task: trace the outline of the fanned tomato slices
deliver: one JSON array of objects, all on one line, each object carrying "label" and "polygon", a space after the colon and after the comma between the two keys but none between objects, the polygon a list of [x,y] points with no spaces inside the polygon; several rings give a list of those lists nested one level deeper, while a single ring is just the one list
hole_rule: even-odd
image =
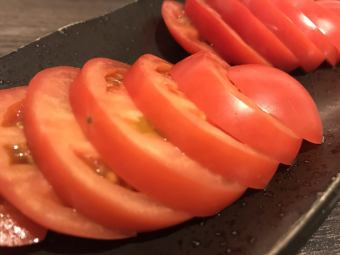
[{"label": "fanned tomato slices", "polygon": [[31,156],[26,144],[27,142],[22,129],[22,106],[27,87],[16,88],[0,91],[0,98],[1,102],[0,107],[0,131],[1,135],[0,140],[0,193],[4,197],[23,213],[28,217],[46,228],[62,233],[84,237],[102,239],[117,239],[129,236],[128,235],[107,229],[92,222],[61,202],[56,195],[51,187],[33,164]]},{"label": "fanned tomato slices", "polygon": [[325,59],[325,58],[321,51],[307,38],[305,34],[300,31],[274,4],[274,3],[269,0],[241,0],[253,14],[261,20],[267,27],[273,31],[276,35],[295,55],[297,57],[302,68],[307,72],[311,71],[317,68]]},{"label": "fanned tomato slices", "polygon": [[[69,67],[56,67],[39,72],[30,82],[25,105],[24,124],[29,146],[32,152],[34,159],[41,170],[60,196],[71,205],[86,216],[101,224],[112,228],[133,231],[149,231],[177,224],[191,217],[186,214],[175,211],[153,201],[143,194],[135,191],[117,177],[111,169],[107,168],[96,151],[83,134],[79,125],[73,114],[69,100],[69,88],[80,70]],[[75,91],[74,97],[84,99],[82,107],[86,108],[91,102],[82,97],[81,91]],[[110,145],[110,154],[114,154],[121,149]],[[96,120],[97,115],[91,120],[87,119],[87,123]]]},{"label": "fanned tomato slices", "polygon": [[220,65],[213,56],[205,52],[200,52],[189,57],[175,65],[171,71],[171,75],[177,83],[180,90],[200,108],[207,116],[208,120],[232,136],[262,153],[282,163],[291,164],[298,152],[302,140],[280,122],[268,114],[264,112],[250,99],[239,91],[229,80],[227,76],[227,69]]},{"label": "fanned tomato slices", "polygon": [[304,13],[293,5],[290,0],[274,0],[272,1],[279,10],[285,14],[294,24],[301,31],[321,50],[326,58],[329,64],[333,66],[337,63],[339,59],[339,55],[335,47],[331,43],[327,37],[323,34],[321,32],[313,21]]},{"label": "fanned tomato slices", "polygon": [[271,31],[259,20],[238,0],[207,0],[206,2],[219,13],[225,22],[239,34],[241,38],[273,65],[287,71],[291,71],[297,68],[299,63],[297,59],[289,49],[277,38],[275,34]]},{"label": "fanned tomato slices", "polygon": [[228,69],[228,77],[239,90],[245,95],[250,98],[264,111],[272,115],[294,132],[298,136],[311,142],[321,144],[323,137],[323,130],[319,112],[312,98],[304,87],[292,77],[280,70],[270,67],[258,65],[242,65],[232,67]]},{"label": "fanned tomato slices", "polygon": [[123,84],[124,75],[127,70],[125,66],[109,59],[93,59],[86,63],[76,81],[71,88],[71,101],[75,114],[82,126],[84,131],[103,157],[104,161],[121,177],[135,188],[174,208],[185,211],[196,216],[212,215],[237,199],[246,190],[241,186],[235,183],[229,183],[202,166],[185,155],[176,147],[170,143],[153,129],[144,116],[136,107],[129,96]]},{"label": "fanned tomato slices", "polygon": [[133,100],[146,117],[159,132],[176,145],[188,155],[213,171],[224,176],[227,180],[231,180],[239,183],[247,187],[258,188],[264,188],[268,183],[278,166],[278,162],[256,152],[247,146],[237,141],[206,121],[204,114],[178,90],[175,82],[168,76],[172,65],[157,57],[150,55],[144,55],[138,59],[126,75],[124,80],[124,84]]},{"label": "fanned tomato slices", "polygon": [[340,18],[336,14],[329,10],[318,2],[311,0],[289,0],[294,6],[302,11],[307,17],[313,21],[313,22],[323,34],[327,36],[330,41],[336,48],[340,55]]},{"label": "fanned tomato slices", "polygon": [[225,23],[219,14],[202,0],[187,0],[185,4],[185,11],[188,16],[199,32],[202,37],[207,41],[212,44],[215,50],[230,64],[237,64],[248,63],[269,65],[271,64],[248,45],[242,39],[232,28]]}]

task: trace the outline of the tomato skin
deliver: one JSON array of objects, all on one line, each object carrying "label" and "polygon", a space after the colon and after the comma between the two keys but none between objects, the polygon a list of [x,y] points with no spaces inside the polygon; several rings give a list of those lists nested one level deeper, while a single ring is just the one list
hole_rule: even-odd
[{"label": "tomato skin", "polygon": [[[103,157],[106,163],[114,169],[117,174],[135,188],[174,208],[199,216],[212,215],[234,201],[241,195],[244,188],[236,184],[228,184],[220,177],[213,174],[186,156],[174,146],[168,142],[154,132],[141,132],[138,126],[143,115],[135,106],[123,86],[117,86],[112,90],[107,91],[108,82],[105,77],[120,72],[116,62],[108,59],[93,59],[86,63],[82,69],[81,74],[71,89],[71,101],[76,116],[84,131]],[[86,122],[86,116],[93,116],[92,124]],[[112,147],[120,149],[112,153]],[[87,103],[84,108],[84,99]]]},{"label": "tomato skin", "polygon": [[227,24],[239,34],[246,43],[260,54],[273,65],[286,71],[292,71],[298,67],[298,60],[288,48],[259,20],[238,0],[230,0],[226,1],[222,0],[207,0],[206,3],[216,10]]},{"label": "tomato skin", "polygon": [[261,56],[240,38],[240,36],[226,24],[218,14],[202,0],[187,0],[185,4],[185,12],[199,32],[203,38],[213,44],[214,49],[220,54],[220,56],[230,64],[255,63],[269,65],[271,64]]},{"label": "tomato skin", "polygon": [[330,42],[327,37],[323,34],[321,32],[313,21],[308,18],[304,13],[293,5],[290,0],[273,0],[273,2],[277,8],[281,10],[296,26],[299,29],[322,51],[327,60],[330,65],[335,66],[338,61],[340,57],[336,49]]},{"label": "tomato skin", "polygon": [[188,52],[192,54],[198,52],[202,50],[211,52],[217,54],[213,48],[201,39],[199,33],[195,27],[191,24],[190,20],[185,13],[183,4],[175,1],[169,0],[165,0],[162,5],[162,16],[167,27],[172,35],[179,44]]},{"label": "tomato skin", "polygon": [[321,51],[298,29],[296,27],[285,15],[284,13],[280,12],[270,0],[242,0],[242,1],[248,9],[266,25],[271,31],[275,33],[280,40],[293,52],[298,59],[300,64],[303,69],[307,72],[311,71],[317,68],[325,59]]},{"label": "tomato skin", "polygon": [[[128,189],[97,174],[97,170],[106,167],[102,165],[91,167],[82,159],[86,157],[101,161],[100,156],[83,134],[73,114],[69,99],[69,89],[75,78],[79,73],[78,69],[67,67],[57,67],[46,69],[39,73],[31,80],[25,104],[24,122],[29,128],[25,130],[29,145],[36,163],[61,197],[80,212],[96,222],[113,229],[120,229],[124,232],[147,231],[158,229],[180,223],[188,219],[188,215],[171,209],[155,202],[143,194]],[[78,98],[84,95],[76,90],[74,96]]]},{"label": "tomato skin", "polygon": [[144,55],[138,59],[127,74],[124,80],[124,84],[132,98],[138,107],[158,130],[170,141],[180,148],[184,153],[208,168],[212,171],[223,176],[226,180],[235,181],[247,187],[260,188],[264,188],[271,178],[278,166],[278,162],[270,159],[254,151],[245,145],[238,142],[210,124],[204,118],[204,114],[178,91],[175,82],[163,73],[157,72],[161,68],[171,69],[171,65],[160,58],[150,55]]},{"label": "tomato skin", "polygon": [[206,114],[209,121],[240,141],[280,162],[287,164],[291,164],[298,152],[302,140],[296,136],[287,128],[274,118],[260,110],[255,103],[236,89],[227,78],[226,69],[222,67],[207,53],[197,53],[176,64],[171,71],[172,76],[186,96],[191,100]]},{"label": "tomato skin", "polygon": [[44,240],[47,233],[47,230],[33,222],[22,214],[15,208],[3,199],[0,196],[0,247],[15,247],[33,244],[35,244]]},{"label": "tomato skin", "polygon": [[314,22],[322,33],[329,38],[330,42],[335,46],[340,56],[340,21],[337,15],[320,4],[320,2],[316,2],[311,0],[289,0],[295,7],[299,9],[310,19]]},{"label": "tomato skin", "polygon": [[228,77],[239,90],[245,95],[251,99],[265,112],[269,113],[275,117],[300,137],[314,143],[322,144],[323,134],[323,130],[319,112],[312,98],[306,89],[296,80],[286,73],[274,68],[257,65],[242,65],[232,67],[228,69]]}]

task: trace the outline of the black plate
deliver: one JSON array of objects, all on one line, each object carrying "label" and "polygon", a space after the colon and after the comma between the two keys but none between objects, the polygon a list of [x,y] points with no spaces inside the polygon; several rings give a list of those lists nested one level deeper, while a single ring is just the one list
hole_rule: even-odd
[{"label": "black plate", "polygon": [[[306,87],[316,100],[324,122],[325,140],[324,145],[318,146],[305,143],[295,165],[288,169],[281,167],[266,191],[250,191],[239,201],[216,216],[208,219],[198,219],[170,229],[142,235],[136,238],[124,241],[94,241],[81,239],[50,233],[46,241],[38,245],[26,248],[14,249],[0,249],[0,254],[37,254],[41,255],[64,254],[92,254],[100,255],[117,254],[121,255],[164,254],[249,254],[253,255],[278,254],[293,254],[319,225],[339,197],[340,183],[339,171],[340,157],[340,70],[324,67],[313,73],[295,75]],[[0,87],[4,88],[27,83],[34,74],[43,68],[56,65],[69,65],[80,66],[88,59],[99,56],[108,57],[131,63],[144,53],[152,53],[175,62],[187,55],[171,38],[160,16],[161,0],[141,0],[105,16],[65,28],[50,35],[0,59]]]}]

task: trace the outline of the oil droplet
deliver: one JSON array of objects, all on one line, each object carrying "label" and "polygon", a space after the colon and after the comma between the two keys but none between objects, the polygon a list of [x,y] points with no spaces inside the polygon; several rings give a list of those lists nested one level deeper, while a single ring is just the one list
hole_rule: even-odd
[{"label": "oil droplet", "polygon": [[201,227],[205,226],[206,223],[205,220],[202,220],[199,224]]},{"label": "oil droplet", "polygon": [[218,244],[222,247],[225,247],[227,245],[226,241],[223,241]]},{"label": "oil droplet", "polygon": [[256,240],[256,237],[252,236],[248,236],[247,238],[247,242],[250,244],[254,244]]},{"label": "oil droplet", "polygon": [[263,194],[265,195],[263,196],[269,197],[273,197],[274,193],[273,195],[273,192],[266,190],[265,190]]},{"label": "oil droplet", "polygon": [[6,145],[5,148],[10,159],[10,163],[13,164],[33,164],[33,159],[31,153],[26,144],[16,144],[12,145]]},{"label": "oil droplet", "polygon": [[277,205],[280,209],[282,207],[282,203],[278,203]]},{"label": "oil droplet", "polygon": [[241,204],[242,207],[244,207],[248,204],[244,201],[242,201]]},{"label": "oil droplet", "polygon": [[115,73],[110,74],[106,76],[105,77],[106,83],[107,81],[106,87],[107,91],[113,92],[114,91],[117,89],[121,88],[122,83],[123,85],[124,74],[123,74],[119,72],[115,72]]},{"label": "oil droplet", "polygon": [[5,81],[1,79],[0,81],[0,85],[2,85],[6,82]]},{"label": "oil droplet", "polygon": [[229,248],[226,250],[227,254],[231,254],[232,253],[232,249]]},{"label": "oil droplet", "polygon": [[222,236],[222,233],[220,232],[215,232],[215,236]]},{"label": "oil droplet", "polygon": [[234,230],[230,233],[234,236],[237,236],[238,235],[238,231]]},{"label": "oil droplet", "polygon": [[286,215],[282,212],[280,212],[279,216],[282,218]]},{"label": "oil droplet", "polygon": [[198,240],[193,240],[192,242],[192,246],[195,247],[196,247],[200,246],[201,242]]},{"label": "oil droplet", "polygon": [[304,160],[303,163],[308,164],[311,162],[308,160]]}]

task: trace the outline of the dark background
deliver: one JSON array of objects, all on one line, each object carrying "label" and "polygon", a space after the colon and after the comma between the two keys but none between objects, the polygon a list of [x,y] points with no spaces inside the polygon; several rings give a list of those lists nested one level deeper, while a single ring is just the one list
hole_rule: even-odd
[{"label": "dark background", "polygon": [[[111,11],[132,1],[122,0],[57,0],[59,1],[51,0],[0,0],[0,56],[7,54],[15,49],[49,33],[54,31],[60,27],[68,24],[74,22],[91,18]],[[298,255],[323,255],[340,254],[340,201],[323,224],[302,249]]]}]

